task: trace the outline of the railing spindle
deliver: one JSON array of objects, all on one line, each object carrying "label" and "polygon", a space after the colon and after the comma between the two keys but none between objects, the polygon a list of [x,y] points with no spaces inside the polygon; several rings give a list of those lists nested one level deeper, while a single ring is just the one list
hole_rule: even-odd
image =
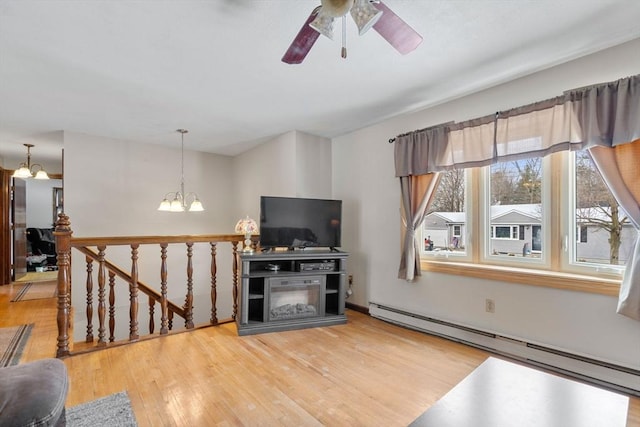
[{"label": "railing spindle", "polygon": [[94,339],[93,332],[93,274],[93,261],[90,257],[86,257],[86,273],[87,271],[86,280],[86,313],[87,321],[86,334],[85,343],[92,343]]},{"label": "railing spindle", "polygon": [[194,328],[193,317],[193,269],[192,259],[193,253],[193,242],[186,242],[187,250],[187,291],[185,303],[185,326],[188,330]]},{"label": "railing spindle", "polygon": [[115,273],[109,270],[109,342],[115,342]]},{"label": "railing spindle", "polygon": [[154,317],[155,307],[155,300],[150,295],[148,299],[149,307],[149,334],[153,334],[155,329],[155,321]]},{"label": "railing spindle", "polygon": [[217,313],[217,269],[216,252],[217,244],[214,242],[210,242],[211,252],[211,305],[212,303],[210,323],[214,325],[218,324]]},{"label": "railing spindle", "polygon": [[161,279],[161,322],[160,333],[161,335],[168,334],[168,312],[167,289],[167,276],[168,272],[167,261],[167,251],[168,243],[161,243],[161,269],[160,273]]},{"label": "railing spindle", "polygon": [[129,341],[139,340],[138,327],[138,264],[137,266],[139,244],[135,243],[131,245],[131,258],[132,262],[131,269],[130,292],[130,328]]},{"label": "railing spindle", "polygon": [[98,346],[106,346],[105,333],[105,311],[106,313],[105,304],[105,254],[106,246],[102,245],[97,247],[99,251],[98,258],[99,256],[98,280],[98,317],[99,321],[98,336]]}]

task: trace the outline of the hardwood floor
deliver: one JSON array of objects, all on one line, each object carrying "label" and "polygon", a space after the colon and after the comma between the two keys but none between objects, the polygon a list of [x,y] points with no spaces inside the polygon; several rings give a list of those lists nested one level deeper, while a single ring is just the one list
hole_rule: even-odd
[{"label": "hardwood floor", "polygon": [[[128,392],[139,426],[273,426],[406,426],[482,363],[491,354],[474,348],[385,323],[353,311],[348,311],[347,325],[238,337],[234,324],[202,329],[64,359],[70,375],[70,389],[66,406],[71,406],[124,390]],[[56,326],[55,299],[9,302],[18,285],[0,285],[0,327],[28,323],[36,323],[21,362],[53,356],[55,352]],[[640,426],[640,398],[632,398],[627,426]]]}]

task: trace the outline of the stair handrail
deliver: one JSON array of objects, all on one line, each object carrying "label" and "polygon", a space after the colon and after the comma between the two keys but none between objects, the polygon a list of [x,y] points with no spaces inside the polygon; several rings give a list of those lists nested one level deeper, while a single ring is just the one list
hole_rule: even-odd
[{"label": "stair handrail", "polygon": [[[237,309],[239,266],[238,261],[238,245],[242,243],[244,236],[239,234],[216,234],[161,236],[127,236],[73,237],[68,216],[63,212],[58,215],[55,231],[58,273],[57,282],[58,299],[57,304],[57,321],[58,331],[56,357],[70,356],[69,335],[71,320],[71,249],[75,248],[86,256],[88,269],[87,283],[89,288],[91,277],[91,263],[97,261],[102,269],[109,271],[109,276],[118,276],[131,285],[132,295],[131,318],[137,317],[137,293],[139,289],[150,298],[150,306],[153,301],[162,303],[163,298],[167,303],[165,307],[169,305],[164,287],[161,295],[149,285],[138,280],[137,263],[137,249],[140,245],[159,244],[164,252],[162,256],[166,258],[166,247],[173,243],[187,244],[188,258],[187,300],[184,308],[172,303],[166,309],[186,319],[187,328],[193,328],[192,309],[188,300],[193,298],[191,276],[193,268],[191,264],[191,252],[194,243],[209,243],[211,247],[211,288],[212,310],[210,322],[213,325],[218,324],[215,301],[217,284],[216,249],[218,243],[227,242],[232,246],[232,286],[233,310],[232,321],[237,316]],[[103,248],[126,244],[132,248],[132,270],[130,274],[104,258]],[[166,264],[164,259],[161,267],[162,283],[166,286]],[[137,323],[132,326],[133,336],[130,332],[130,341],[138,340]],[[252,239],[255,244],[259,237],[254,235]],[[96,247],[102,253],[97,253],[92,247]],[[99,313],[103,309],[99,305]]]}]

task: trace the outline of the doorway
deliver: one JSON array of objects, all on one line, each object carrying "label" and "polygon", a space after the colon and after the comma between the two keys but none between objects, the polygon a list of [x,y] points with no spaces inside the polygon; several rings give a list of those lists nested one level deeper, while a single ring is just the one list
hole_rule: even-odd
[{"label": "doorway", "polygon": [[51,230],[54,226],[54,218],[53,214],[62,209],[62,174],[50,174],[50,180],[35,184],[35,180],[12,179],[13,170],[0,168],[0,198],[2,202],[0,210],[0,228],[2,228],[2,237],[0,243],[0,277],[3,284],[9,284],[27,273],[28,268],[27,255],[29,250],[27,240],[27,228],[38,228]]}]

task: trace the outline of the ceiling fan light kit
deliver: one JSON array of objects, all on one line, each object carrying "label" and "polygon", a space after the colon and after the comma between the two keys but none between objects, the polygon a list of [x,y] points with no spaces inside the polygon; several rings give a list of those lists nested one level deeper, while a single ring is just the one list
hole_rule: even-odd
[{"label": "ceiling fan light kit", "polygon": [[320,14],[325,14],[329,16],[334,18],[344,16],[352,7],[354,3],[354,0],[321,0],[322,9]]},{"label": "ceiling fan light kit", "polygon": [[316,17],[309,25],[312,28],[329,39],[333,40],[333,29],[334,17],[324,14],[321,11]]},{"label": "ceiling fan light kit", "polygon": [[375,25],[381,17],[383,13],[367,0],[356,0],[355,5],[351,8],[350,13],[359,30],[359,35],[365,34],[369,29]]},{"label": "ceiling fan light kit", "polygon": [[343,17],[343,36],[342,57],[346,59],[345,32],[345,14],[350,13],[358,28],[359,35],[364,35],[371,27],[377,32],[400,53],[404,55],[414,50],[422,41],[422,37],[405,22],[393,12],[380,0],[321,0],[321,6],[316,7],[311,13],[282,58],[282,62],[289,64],[301,64],[321,34],[333,41],[333,25],[335,18]]}]

